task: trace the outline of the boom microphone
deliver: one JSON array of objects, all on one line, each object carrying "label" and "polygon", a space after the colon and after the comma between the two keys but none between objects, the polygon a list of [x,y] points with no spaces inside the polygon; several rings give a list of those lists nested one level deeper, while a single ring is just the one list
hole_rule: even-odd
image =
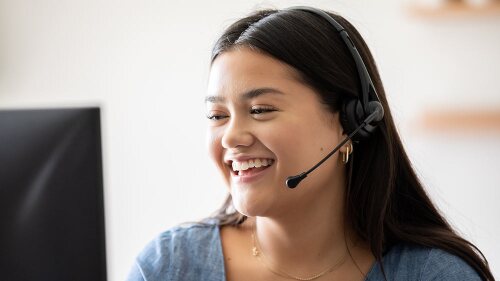
[{"label": "boom microphone", "polygon": [[354,136],[364,127],[372,122],[376,122],[381,121],[384,115],[384,111],[381,103],[374,101],[369,102],[369,107],[370,111],[374,111],[363,121],[363,123],[359,126],[342,141],[325,157],[318,163],[309,170],[298,175],[287,177],[286,184],[288,188],[293,189],[310,173],[318,167],[336,152],[347,142]]}]

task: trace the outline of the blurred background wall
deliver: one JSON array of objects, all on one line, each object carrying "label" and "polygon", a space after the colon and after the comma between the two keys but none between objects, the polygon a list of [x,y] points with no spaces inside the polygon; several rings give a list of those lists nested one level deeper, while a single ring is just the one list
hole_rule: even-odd
[{"label": "blurred background wall", "polygon": [[366,0],[310,1],[112,1],[0,0],[0,108],[26,108],[98,105],[102,107],[108,266],[110,281],[124,280],[138,252],[158,233],[181,222],[200,219],[214,211],[225,199],[226,189],[217,171],[207,157],[205,142],[205,116],[204,99],[211,46],[224,27],[257,8],[281,8],[299,4],[306,4],[339,12],[352,22],[366,39],[377,61],[396,122],[417,171],[433,198],[459,232],[476,244],[488,258],[497,278],[500,271],[500,219],[500,164],[500,86],[500,8],[486,0],[473,0],[454,6],[443,6],[444,0],[399,1],[395,0],[373,1]]}]

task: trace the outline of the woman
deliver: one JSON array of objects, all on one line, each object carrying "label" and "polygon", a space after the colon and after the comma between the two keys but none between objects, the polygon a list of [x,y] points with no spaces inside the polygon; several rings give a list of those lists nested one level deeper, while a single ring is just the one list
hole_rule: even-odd
[{"label": "woman", "polygon": [[[128,280],[423,280],[494,280],[485,259],[476,247],[456,234],[430,201],[414,172],[397,133],[375,63],[363,39],[351,24],[338,15],[303,7],[284,10],[263,10],[237,21],[226,30],[214,46],[206,101],[209,124],[208,136],[210,154],[226,182],[229,194],[227,201],[215,216],[203,222],[174,228],[162,234],[148,246],[139,257]],[[299,180],[288,177],[307,171],[327,154],[331,156],[317,167],[293,189]],[[338,145],[337,154],[328,153]]]}]

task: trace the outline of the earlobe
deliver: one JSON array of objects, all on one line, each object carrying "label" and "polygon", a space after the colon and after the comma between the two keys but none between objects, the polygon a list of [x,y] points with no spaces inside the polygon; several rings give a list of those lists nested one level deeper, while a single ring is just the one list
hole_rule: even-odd
[{"label": "earlobe", "polygon": [[[344,154],[348,152],[349,155],[352,154],[353,150],[353,145],[351,140],[349,140],[346,144],[342,146],[339,150],[342,154]],[[343,138],[345,138],[348,136],[344,135],[343,134]]]}]

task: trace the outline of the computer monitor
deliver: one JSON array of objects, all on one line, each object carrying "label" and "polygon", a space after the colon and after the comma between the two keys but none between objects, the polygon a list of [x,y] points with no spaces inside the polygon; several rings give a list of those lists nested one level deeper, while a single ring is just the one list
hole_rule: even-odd
[{"label": "computer monitor", "polygon": [[69,281],[87,280],[98,281],[106,281],[106,268],[104,214],[100,119],[100,110],[96,108],[74,108],[72,109],[0,110],[0,279],[7,281]]}]

